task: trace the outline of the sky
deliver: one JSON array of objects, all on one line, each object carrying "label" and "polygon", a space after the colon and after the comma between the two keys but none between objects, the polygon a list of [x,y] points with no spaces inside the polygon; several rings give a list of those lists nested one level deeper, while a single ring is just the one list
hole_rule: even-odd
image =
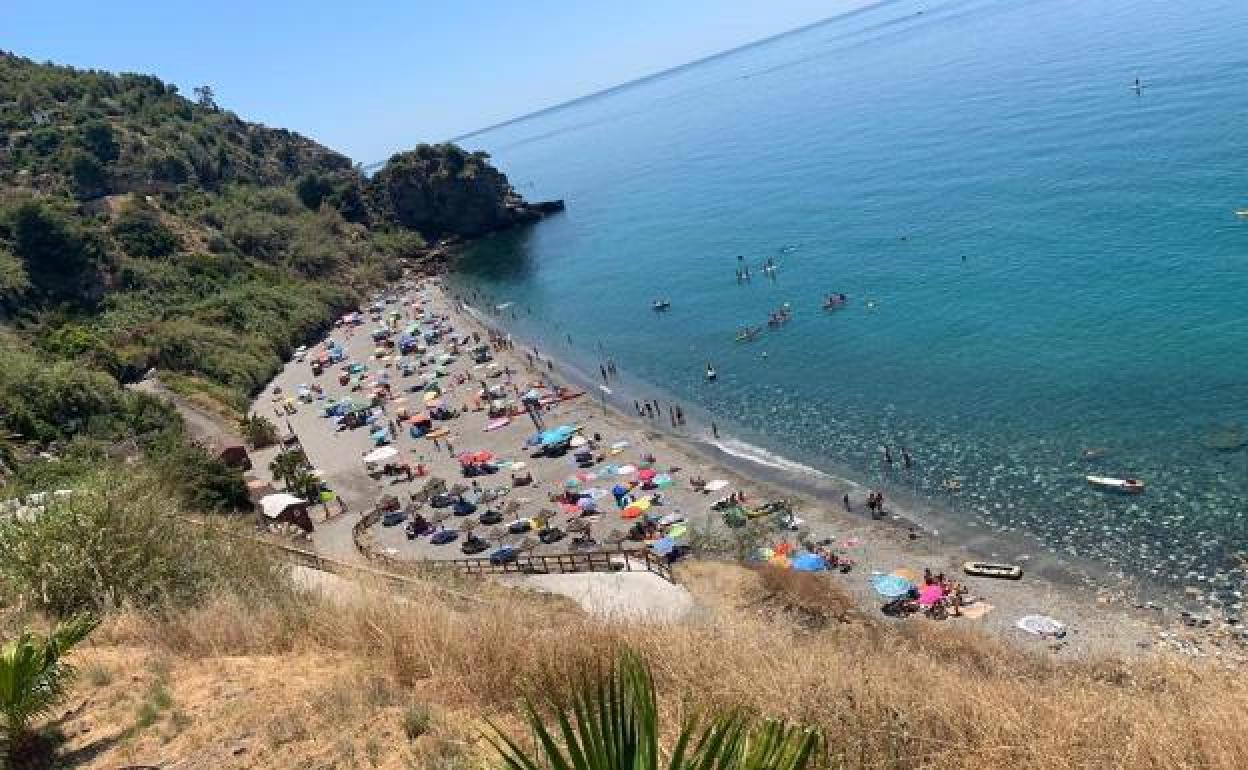
[{"label": "sky", "polygon": [[194,86],[211,84],[220,104],[246,119],[299,131],[367,165],[424,141],[440,141],[832,16],[867,3],[863,0],[438,0],[429,1],[227,0],[194,3],[187,0],[1,0],[0,48],[29,58],[88,68],[156,74],[189,96]]}]

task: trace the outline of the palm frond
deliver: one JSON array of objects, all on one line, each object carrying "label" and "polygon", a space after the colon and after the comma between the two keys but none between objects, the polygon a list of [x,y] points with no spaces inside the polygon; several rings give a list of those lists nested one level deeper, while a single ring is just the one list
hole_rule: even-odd
[{"label": "palm frond", "polygon": [[525,702],[525,716],[535,745],[530,752],[491,723],[492,735],[486,736],[502,758],[507,770],[655,770],[665,767],[669,770],[803,770],[814,763],[823,741],[818,731],[768,719],[757,725],[743,713],[734,711],[711,718],[703,728],[697,716],[689,719],[682,726],[665,766],[659,742],[661,731],[656,687],[650,669],[638,653],[626,649],[605,672],[600,667],[594,675],[579,678],[564,701],[548,696],[549,719],[530,701]]}]

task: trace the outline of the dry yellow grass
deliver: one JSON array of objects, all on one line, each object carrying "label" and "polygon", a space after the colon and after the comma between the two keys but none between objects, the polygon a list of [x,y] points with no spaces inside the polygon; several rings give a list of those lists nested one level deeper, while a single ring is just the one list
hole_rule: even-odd
[{"label": "dry yellow grass", "polygon": [[[461,768],[490,766],[491,756],[478,739],[486,716],[514,724],[517,699],[547,677],[558,678],[630,644],[651,660],[671,723],[692,710],[733,705],[822,726],[835,755],[848,767],[1176,768],[1248,768],[1248,684],[1221,669],[1161,659],[1146,664],[1054,663],[950,626],[916,622],[897,630],[864,619],[830,620],[842,614],[828,587],[813,576],[782,579],[718,565],[691,565],[684,575],[695,594],[714,584],[698,622],[674,627],[608,625],[590,620],[562,603],[485,587],[482,608],[451,607],[434,592],[398,601],[385,597],[344,607],[298,596],[250,607],[228,596],[207,607],[157,618],[135,614],[117,616],[101,628],[79,662],[113,675],[85,676],[78,697],[87,704],[65,724],[72,734],[87,721],[91,732],[71,737],[70,749],[106,740],[86,766],[176,763],[178,767],[380,767]],[[409,740],[404,725],[429,723],[427,731]],[[163,701],[154,716],[144,702]]]}]

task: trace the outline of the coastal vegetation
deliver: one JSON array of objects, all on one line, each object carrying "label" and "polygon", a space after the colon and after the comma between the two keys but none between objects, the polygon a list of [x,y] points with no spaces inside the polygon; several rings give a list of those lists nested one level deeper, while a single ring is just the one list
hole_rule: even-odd
[{"label": "coastal vegetation", "polygon": [[434,258],[430,243],[442,237],[475,235],[523,220],[527,209],[483,153],[468,153],[452,145],[423,146],[397,155],[374,178],[367,178],[344,156],[295,133],[251,123],[220,106],[211,86],[196,88],[193,100],[154,76],[109,73],[43,64],[0,52],[0,318],[6,326],[0,344],[7,365],[0,372],[0,421],[4,478],[13,494],[82,476],[110,457],[125,455],[152,458],[147,465],[169,472],[171,484],[200,510],[231,510],[246,502],[238,474],[189,447],[173,409],[123,388],[155,367],[167,387],[240,418],[250,400],[297,348],[404,268]]}]

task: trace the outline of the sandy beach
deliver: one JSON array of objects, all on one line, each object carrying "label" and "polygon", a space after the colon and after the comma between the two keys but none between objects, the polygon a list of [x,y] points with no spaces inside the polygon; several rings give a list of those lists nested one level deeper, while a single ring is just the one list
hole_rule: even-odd
[{"label": "sandy beach", "polygon": [[[1031,568],[1019,582],[962,576],[962,562],[993,552],[991,540],[955,540],[946,530],[937,535],[922,526],[922,515],[889,498],[886,518],[872,521],[864,506],[865,490],[855,484],[823,478],[817,499],[802,492],[812,488],[799,472],[741,462],[692,437],[669,434],[658,428],[670,422],[622,414],[601,398],[584,376],[514,339],[510,350],[495,349],[492,364],[474,364],[468,355],[457,356],[440,381],[447,406],[465,410],[482,383],[579,383],[585,395],[551,406],[543,415],[547,427],[574,423],[585,437],[601,436],[600,447],[623,446],[605,462],[635,464],[644,453],[653,454],[659,471],[670,472],[675,484],[662,490],[662,513],[684,515],[695,543],[699,537],[722,537],[729,532],[709,503],[733,490],[745,493],[750,501],[793,499],[803,535],[814,541],[833,541],[854,564],[852,572],[829,576],[856,600],[863,612],[879,615],[883,600],[873,591],[869,576],[903,568],[921,574],[925,568],[957,578],[990,609],[978,619],[959,618],[937,621],[918,615],[897,622],[972,626],[990,634],[1058,656],[1138,656],[1161,646],[1196,654],[1238,659],[1228,646],[1197,646],[1202,636],[1156,610],[1133,607],[1134,599],[1120,586],[1096,590],[1042,574]],[[325,513],[338,513],[333,503],[319,514],[312,541],[318,551],[338,559],[358,560],[350,529],[361,513],[372,509],[382,495],[394,494],[404,503],[427,479],[370,478],[360,458],[376,446],[366,429],[336,431],[334,421],[321,416],[324,406],[349,392],[337,382],[338,365],[313,378],[308,361],[291,361],[257,400],[253,410],[295,431],[309,459],[345,503],[349,511],[320,521]],[[453,420],[435,423],[449,431],[439,442],[411,437],[402,425],[394,444],[402,462],[424,465],[430,475],[465,485],[457,453],[487,451],[500,460],[524,462],[535,483],[514,489],[495,506],[513,505],[519,518],[558,509],[548,498],[563,491],[566,480],[577,470],[571,456],[534,459],[525,444],[536,428],[523,412],[502,428],[486,432],[487,413],[468,408]],[[488,338],[495,319],[450,297],[438,279],[425,279],[408,292],[392,292],[393,297],[417,300],[427,313],[444,317],[455,335]],[[391,557],[414,560],[460,558],[460,539],[448,545],[431,545],[428,536],[409,541],[402,526],[378,526],[373,533],[378,548]],[[419,405],[420,393],[399,393],[428,370],[406,379],[376,359],[369,331],[377,324],[364,324],[347,336],[339,329],[331,336],[346,348],[348,360],[370,363],[370,371],[388,371],[394,392]],[[1027,614],[1049,615],[1065,624],[1069,633],[1058,642],[1018,631],[1015,621]],[[601,513],[587,518],[599,543],[633,523],[622,519],[610,497],[599,500]],[[275,387],[283,397],[314,381],[324,388],[326,399],[299,404],[293,415],[276,415]],[[730,486],[713,497],[690,488],[689,479],[723,479]],[[478,479],[484,487],[510,486],[507,470]],[[277,449],[256,452],[253,459],[262,476]],[[787,531],[771,533],[770,542],[797,544],[799,532]],[[537,554],[567,552],[568,541],[534,547]],[[564,529],[573,515],[560,511],[553,522]],[[852,511],[843,510],[842,494],[851,496]],[[610,488],[613,478],[585,484]],[[457,529],[460,520],[452,516],[444,526]],[[386,411],[391,418],[400,404],[392,404]],[[386,309],[407,309],[397,302]]]}]

